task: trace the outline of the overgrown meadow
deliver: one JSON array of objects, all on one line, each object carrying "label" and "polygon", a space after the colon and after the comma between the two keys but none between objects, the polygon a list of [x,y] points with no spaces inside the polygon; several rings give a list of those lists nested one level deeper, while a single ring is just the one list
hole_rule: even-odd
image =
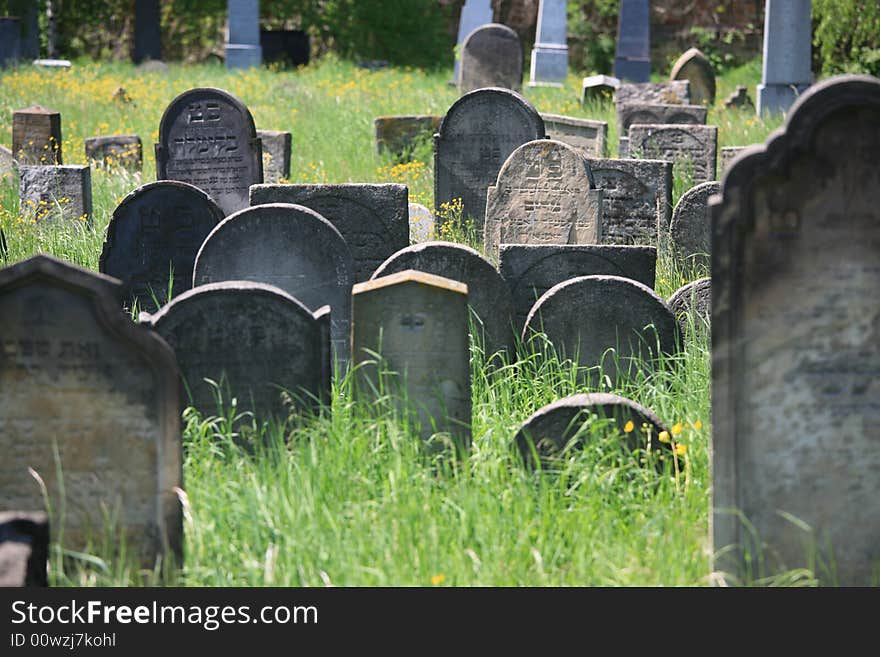
[{"label": "overgrown meadow", "polygon": [[[141,571],[128,557],[111,522],[87,553],[74,553],[54,544],[50,578],[53,585],[136,585],[162,583],[217,586],[474,585],[696,586],[709,584],[709,518],[710,360],[708,332],[698,318],[681,353],[632,380],[608,382],[600,389],[624,395],[652,409],[670,428],[678,449],[659,469],[643,465],[644,454],[623,452],[620,438],[598,421],[585,426],[579,446],[537,470],[525,469],[512,439],[522,422],[539,407],[569,394],[592,391],[579,383],[575,366],[532,344],[519,346],[521,358],[487,364],[479,342],[472,343],[473,399],[473,446],[464,458],[425,449],[390,401],[365,407],[352,401],[349,378],[335,380],[331,410],[269,426],[256,417],[237,420],[236,400],[218,398],[218,415],[203,418],[188,408],[183,414],[185,563],[178,572]],[[154,147],[164,106],[179,93],[196,86],[221,86],[244,100],[259,127],[293,132],[291,182],[399,182],[408,185],[410,200],[433,206],[432,145],[423,143],[410,163],[396,164],[375,154],[372,119],[385,114],[443,114],[457,97],[449,70],[431,73],[413,69],[365,70],[330,56],[305,69],[228,72],[218,65],[172,66],[166,73],[146,72],[125,64],[76,62],[70,71],[42,70],[28,66],[0,73],[0,143],[11,145],[12,110],[38,103],[62,112],[64,163],[85,165],[84,138],[104,134],[140,134],[145,146],[143,174],[92,168],[94,220],[62,223],[20,215],[13,179],[0,182],[0,222],[9,244],[9,264],[45,251],[96,271],[108,220],[122,196],[155,177]],[[720,102],[740,83],[754,87],[760,76],[760,60],[719,78],[718,98],[707,122],[719,126],[719,147],[761,142],[781,121],[760,121],[750,111],[724,110]],[[540,111],[609,121],[609,154],[616,154],[618,136],[611,102],[579,106],[580,76],[570,76],[564,88],[524,88],[524,94]],[[660,251],[655,291],[667,299],[681,284],[707,274]],[[471,232],[440,226],[437,237],[480,245]],[[813,583],[812,573],[799,571],[767,583]],[[53,519],[53,540],[64,534],[61,519]],[[675,201],[691,181],[676,179]]]}]

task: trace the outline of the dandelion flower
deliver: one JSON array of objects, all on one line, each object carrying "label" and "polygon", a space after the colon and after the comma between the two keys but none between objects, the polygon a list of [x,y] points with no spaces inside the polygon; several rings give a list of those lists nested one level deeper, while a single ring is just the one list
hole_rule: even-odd
[{"label": "dandelion flower", "polygon": [[676,423],[671,429],[671,434],[674,435],[678,435],[682,433],[683,428],[681,423]]},{"label": "dandelion flower", "polygon": [[699,429],[702,427],[702,422],[699,420],[698,420],[692,424],[693,428],[698,430]]},{"label": "dandelion flower", "polygon": [[671,439],[668,431],[663,430],[659,433],[658,438],[660,442],[665,443],[669,443]]},{"label": "dandelion flower", "polygon": [[679,456],[683,456],[685,455],[687,450],[687,446],[685,444],[681,443],[677,443],[675,446],[675,454]]},{"label": "dandelion flower", "polygon": [[624,427],[624,433],[628,433],[632,432],[634,428],[634,424],[632,420],[628,420]]},{"label": "dandelion flower", "polygon": [[436,586],[441,584],[445,582],[446,578],[445,574],[440,573],[431,577],[431,583]]}]

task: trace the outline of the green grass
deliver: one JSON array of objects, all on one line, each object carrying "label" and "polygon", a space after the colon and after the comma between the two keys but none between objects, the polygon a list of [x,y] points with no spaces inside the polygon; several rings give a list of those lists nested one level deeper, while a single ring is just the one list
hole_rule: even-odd
[{"label": "green grass", "polygon": [[[609,388],[654,410],[669,426],[680,425],[687,454],[661,470],[640,466],[638,454],[621,453],[618,439],[595,422],[588,427],[586,445],[536,473],[524,468],[511,441],[522,421],[541,406],[569,394],[586,391],[572,366],[547,354],[523,352],[519,361],[486,368],[478,346],[473,345],[473,447],[463,460],[428,452],[388,404],[365,405],[352,402],[348,380],[334,382],[332,412],[280,426],[250,422],[250,431],[234,431],[228,404],[212,419],[185,412],[184,451],[185,565],[164,579],[132,566],[109,530],[86,555],[66,555],[55,545],[51,578],[54,585],[122,585],[167,582],[188,585],[704,585],[709,583],[709,512],[710,356],[706,331],[690,333],[683,351],[653,372]],[[9,263],[44,251],[96,270],[107,223],[120,197],[156,175],[152,149],[163,108],[175,95],[193,86],[218,86],[237,94],[251,109],[258,127],[293,132],[292,182],[404,182],[410,187],[410,199],[432,206],[432,164],[429,144],[416,151],[417,163],[397,166],[374,153],[372,120],[383,114],[443,114],[458,94],[446,84],[451,74],[395,69],[369,72],[329,57],[308,68],[290,72],[264,71],[231,74],[216,66],[171,66],[167,74],[143,73],[127,65],[75,62],[71,72],[49,72],[27,67],[1,73],[0,142],[11,142],[11,110],[37,103],[62,111],[65,163],[84,163],[83,140],[88,136],[115,132],[140,134],[144,142],[144,174],[93,170],[94,216],[92,223],[33,223],[19,218],[17,196],[10,179],[0,183],[0,219],[9,243]],[[616,153],[617,138],[612,105],[579,106],[580,78],[571,76],[563,88],[524,88],[524,94],[542,111],[609,121],[609,152]],[[720,127],[720,146],[759,142],[779,123],[765,124],[746,112],[714,109],[708,121]],[[681,284],[706,273],[684,268],[663,250],[658,261],[656,292],[667,299]],[[760,69],[752,64],[719,80],[719,100],[738,83],[754,84]],[[479,246],[477,236],[458,229],[446,236]],[[118,85],[126,88],[131,103],[113,100]]]}]

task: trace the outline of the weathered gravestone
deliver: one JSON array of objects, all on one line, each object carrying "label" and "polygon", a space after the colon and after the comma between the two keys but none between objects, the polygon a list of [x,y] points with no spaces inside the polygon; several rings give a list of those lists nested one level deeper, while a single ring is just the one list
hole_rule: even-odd
[{"label": "weathered gravestone", "polygon": [[725,109],[740,108],[745,108],[754,110],[754,103],[749,95],[747,86],[742,85],[737,85],[735,91],[733,92],[724,100],[723,105]]},{"label": "weathered gravestone", "polygon": [[672,174],[673,165],[669,162],[661,160],[608,159],[590,159],[589,163],[597,187],[602,190],[602,242],[609,244],[657,244],[659,234],[667,230],[671,214],[673,181]]},{"label": "weathered gravestone", "polygon": [[687,105],[691,104],[690,83],[686,80],[673,81],[656,83],[647,82],[641,83],[621,83],[615,94],[615,104],[619,106],[629,104],[678,104]]},{"label": "weathered gravestone", "polygon": [[247,208],[228,217],[215,228],[201,246],[194,267],[193,287],[223,281],[251,281],[277,286],[314,312],[326,304],[331,306],[331,338],[336,362],[342,367],[348,366],[351,290],[353,282],[353,268],[351,252],[339,231],[322,216],[309,208],[293,204],[273,203]]},{"label": "weathered gravestone", "polygon": [[348,183],[343,184],[316,184],[256,185],[251,188],[250,200],[252,206],[269,203],[285,203],[302,205],[312,209],[330,222],[344,238],[354,260],[355,283],[367,280],[379,265],[396,251],[409,245],[408,190],[404,184],[372,184]]},{"label": "weathered gravestone", "polygon": [[[680,338],[675,320],[666,302],[645,285],[623,277],[592,275],[567,280],[548,290],[535,304],[528,315],[522,335],[523,342],[528,343],[536,333],[544,333],[560,359],[571,359],[584,369],[581,376],[592,385],[597,385],[601,375],[608,376],[613,383],[619,374],[633,378],[640,367],[661,354],[669,355],[678,351]],[[596,369],[601,364],[601,373]]]},{"label": "weathered gravestone", "polygon": [[400,116],[382,116],[374,119],[375,146],[379,155],[389,151],[397,160],[409,160],[413,151],[420,142],[430,143],[432,137],[439,126],[442,117],[438,115],[402,115]]},{"label": "weathered gravestone", "polygon": [[49,216],[57,210],[63,219],[91,221],[92,215],[92,195],[90,166],[70,165],[48,166],[28,165],[19,167],[19,193],[21,214],[32,217],[38,220]]},{"label": "weathered gravestone", "polygon": [[541,113],[541,117],[544,122],[546,136],[565,143],[584,152],[585,155],[592,157],[604,157],[606,150],[608,124],[604,121],[574,118],[567,116]]},{"label": "weathered gravestone", "polygon": [[691,48],[682,54],[673,66],[670,76],[670,80],[680,80],[685,79],[690,82],[690,92],[691,100],[695,105],[708,106],[714,104],[716,88],[715,74],[710,62],[698,48]]},{"label": "weathered gravestone", "polygon": [[61,113],[38,105],[30,107],[13,112],[13,135],[12,148],[15,159],[22,165],[47,165],[62,164],[62,146]]},{"label": "weathered gravestone", "polygon": [[372,276],[373,280],[406,270],[415,270],[439,276],[466,284],[468,289],[468,303],[475,317],[473,323],[486,355],[490,356],[498,351],[512,349],[514,339],[513,308],[509,288],[493,265],[476,251],[464,245],[438,241],[411,246],[396,253],[383,263]]},{"label": "weathered gravestone", "polygon": [[289,131],[257,130],[257,135],[261,141],[263,162],[263,178],[266,183],[278,183],[283,179],[290,179],[292,135]]},{"label": "weathered gravestone", "polygon": [[614,62],[614,76],[622,80],[631,80],[635,82],[647,82],[650,78],[651,65],[650,60],[650,5],[649,0],[621,0],[618,19],[616,54]]},{"label": "weathered gravestone", "polygon": [[459,76],[461,48],[466,38],[472,31],[481,26],[492,23],[493,17],[493,11],[491,0],[465,0],[464,4],[461,10],[456,46],[456,56],[454,62],[454,70],[453,81],[457,81]]},{"label": "weathered gravestone", "polygon": [[604,102],[613,100],[617,90],[621,84],[620,80],[614,77],[603,75],[596,75],[583,78],[582,82],[581,101],[582,105],[592,102]]},{"label": "weathered gravestone", "polygon": [[158,181],[141,186],[127,195],[115,209],[107,228],[107,232],[99,262],[99,270],[122,281],[122,298],[129,308],[136,302],[139,309],[152,312],[174,296],[181,294],[192,287],[194,261],[201,245],[213,229],[224,217],[223,211],[199,188],[177,181]]},{"label": "weathered gravestone", "polygon": [[722,147],[720,150],[720,162],[722,175],[728,170],[733,160],[740,154],[746,150],[749,146],[737,146],[733,147]]},{"label": "weathered gravestone", "polygon": [[689,326],[692,321],[694,328],[699,329],[711,322],[711,278],[705,277],[686,284],[677,290],[668,300],[668,304],[679,324],[682,336],[689,330]]},{"label": "weathered gravestone", "polygon": [[711,221],[708,208],[708,198],[720,191],[720,183],[713,181],[696,185],[683,194],[674,210],[670,224],[670,236],[673,248],[680,259],[686,260],[690,264],[709,264],[711,253]]},{"label": "weathered gravestone", "polygon": [[[880,417],[880,342],[878,338],[878,300],[880,296],[880,169],[876,168],[880,144],[880,79],[848,74],[815,84],[792,107],[784,127],[762,146],[737,159],[724,178],[722,194],[709,200],[713,219],[712,289],[713,517],[714,570],[749,578],[814,564],[835,564],[833,575],[818,567],[815,574],[822,582],[847,586],[877,584],[877,565],[880,560],[880,476],[880,441],[876,440]],[[752,571],[742,558],[744,548],[753,554],[762,546],[764,573]],[[809,536],[797,525],[804,522],[813,532]]]},{"label": "weathered gravestone", "polygon": [[657,248],[652,246],[578,245],[509,245],[501,245],[500,256],[500,273],[509,287],[513,300],[516,332],[521,333],[529,312],[540,297],[551,288],[569,279],[591,275],[611,275],[632,279],[650,288],[654,288],[657,253]]},{"label": "weathered gravestone", "polygon": [[[153,315],[141,314],[140,321],[153,327],[174,350],[188,397],[194,407],[205,416],[223,414],[215,398],[218,392],[226,405],[234,398],[238,400],[237,411],[252,411],[258,420],[284,420],[293,409],[313,409],[328,401],[332,368],[330,352],[330,309],[327,305],[313,313],[301,303],[277,287],[260,283],[230,281],[199,286],[180,295]],[[218,391],[204,379],[217,382]]]},{"label": "weathered gravestone", "polygon": [[262,150],[251,113],[240,100],[223,90],[211,88],[195,88],[181,94],[171,101],[161,119],[159,130],[159,143],[155,145],[157,180],[177,180],[195,185],[211,196],[227,215],[247,207],[249,186],[263,181]]},{"label": "weathered gravestone", "polygon": [[49,556],[49,522],[47,513],[41,512],[0,512],[0,588],[15,587],[48,587],[47,567]]},{"label": "weathered gravestone", "polygon": [[638,449],[657,448],[663,444],[657,438],[661,431],[669,431],[664,424],[652,411],[633,401],[615,394],[608,393],[573,394],[542,407],[525,421],[513,439],[526,465],[534,465],[536,456],[541,459],[559,456],[577,440],[580,444],[595,437],[590,431],[594,423],[603,422],[603,426],[592,429],[601,431],[601,435],[617,433],[626,449],[631,452]]},{"label": "weathered gravestone", "polygon": [[21,58],[21,19],[14,17],[4,16],[0,18],[0,69],[12,65]]},{"label": "weathered gravestone", "polygon": [[21,50],[22,59],[30,60],[37,59],[40,55],[40,20],[39,15],[40,3],[36,2],[27,2],[22,11]]},{"label": "weathered gravestone", "polygon": [[694,105],[645,103],[625,103],[617,106],[618,128],[622,135],[627,135],[630,125],[637,124],[678,124],[705,125],[707,116],[707,108]]},{"label": "weathered gravestone", "polygon": [[432,211],[423,205],[418,203],[408,203],[409,231],[411,243],[415,243],[424,242],[435,239],[437,235],[435,228],[435,217]]},{"label": "weathered gravestone", "polygon": [[501,243],[536,244],[579,244],[596,243],[601,239],[602,221],[602,193],[597,189],[586,157],[581,151],[556,140],[543,139],[530,142],[516,149],[508,158],[499,172],[496,184],[488,188],[484,240],[485,252],[491,256],[497,256]]},{"label": "weathered gravestone", "polygon": [[161,9],[159,0],[134,0],[134,33],[132,55],[132,60],[136,65],[149,60],[162,60],[161,45]]},{"label": "weathered gravestone", "polygon": [[355,367],[357,396],[366,401],[390,394],[406,400],[418,425],[419,435],[425,441],[437,433],[461,446],[469,445],[471,437],[471,377],[468,330],[469,318],[467,285],[423,272],[407,270],[354,286],[352,293],[352,357]]},{"label": "weathered gravestone", "polygon": [[757,86],[758,113],[787,111],[797,96],[805,91],[812,82],[811,61],[812,29],[811,2],[803,0],[766,0],[765,11],[762,69],[762,83]]},{"label": "weathered gravestone", "polygon": [[136,135],[116,135],[112,136],[99,136],[85,139],[85,153],[87,161],[94,161],[100,166],[111,167],[121,167],[131,171],[140,171],[142,167],[142,143],[140,137]]},{"label": "weathered gravestone", "polygon": [[259,0],[227,0],[228,13],[227,30],[225,49],[225,58],[226,68],[230,70],[258,67],[262,64],[262,48],[260,42],[260,15]]},{"label": "weathered gravestone", "polygon": [[144,564],[152,566],[158,556],[173,551],[179,558],[182,541],[181,510],[175,490],[181,486],[181,436],[178,375],[173,352],[157,334],[132,322],[121,309],[120,285],[115,279],[88,271],[49,256],[41,255],[0,270],[0,452],[0,497],[7,508],[42,509],[45,503],[41,487],[29,473],[31,467],[45,483],[53,513],[65,509],[64,518],[52,517],[53,525],[64,527],[63,542],[66,549],[83,550],[90,535],[101,539],[107,526],[107,513],[117,520],[110,529],[116,542],[123,533],[128,551],[139,556]]},{"label": "weathered gravestone", "polygon": [[0,176],[4,177],[8,176],[17,175],[18,164],[14,158],[12,150],[5,146],[0,145]]},{"label": "weathered gravestone", "polygon": [[530,85],[537,86],[552,84],[560,87],[566,79],[568,67],[568,51],[566,33],[567,23],[566,0],[540,0],[535,41],[531,56],[530,75]]},{"label": "weathered gravestone", "polygon": [[675,172],[684,177],[692,180],[694,184],[714,180],[716,176],[717,144],[718,126],[691,125],[635,124],[629,128],[629,142],[630,156],[665,160],[673,162]]},{"label": "weathered gravestone", "polygon": [[482,231],[485,217],[487,188],[495,183],[500,168],[515,149],[525,143],[545,136],[544,122],[531,104],[519,94],[505,89],[481,89],[462,96],[452,105],[444,117],[434,138],[434,189],[435,211],[439,214],[443,204],[458,198],[462,201],[464,218],[470,217],[474,220],[476,229]]},{"label": "weathered gravestone", "polygon": [[459,92],[463,94],[482,88],[495,87],[519,91],[522,85],[523,73],[523,55],[520,40],[515,31],[507,26],[495,23],[477,27],[466,38],[462,46],[458,82]]}]

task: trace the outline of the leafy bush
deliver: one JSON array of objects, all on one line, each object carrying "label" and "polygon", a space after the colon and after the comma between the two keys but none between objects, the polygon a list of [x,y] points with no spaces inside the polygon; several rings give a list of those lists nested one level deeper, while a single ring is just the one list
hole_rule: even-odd
[{"label": "leafy bush", "polygon": [[570,45],[569,62],[572,69],[589,73],[606,73],[611,71],[615,54],[617,22],[619,7],[619,0],[581,0],[580,2],[568,3],[567,30]]},{"label": "leafy bush", "polygon": [[880,4],[875,0],[814,0],[813,5],[814,44],[817,48],[823,75],[831,75],[841,73],[867,73],[875,76],[880,75]]}]

